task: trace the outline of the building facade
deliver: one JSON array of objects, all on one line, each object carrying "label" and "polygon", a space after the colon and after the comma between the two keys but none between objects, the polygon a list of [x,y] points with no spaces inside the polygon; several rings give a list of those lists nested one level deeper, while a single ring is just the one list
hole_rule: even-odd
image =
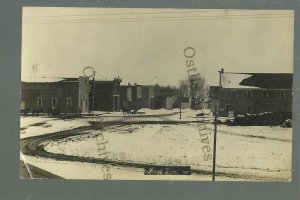
[{"label": "building facade", "polygon": [[257,114],[265,112],[270,112],[279,114],[287,118],[292,118],[292,74],[286,73],[287,74],[265,73],[225,73],[222,69],[220,72],[220,79],[219,86],[210,86],[211,111],[217,110],[220,116],[232,116],[250,114]]},{"label": "building facade", "polygon": [[87,78],[83,77],[77,78],[26,78],[22,80],[21,85],[21,109],[40,110],[46,113],[49,108],[55,109],[59,109],[63,113],[73,113],[88,112],[89,108],[89,83]]},{"label": "building facade", "polygon": [[158,109],[164,108],[167,109],[173,109],[177,99],[176,94],[177,90],[169,88],[170,87],[164,87],[156,85],[155,86],[151,85],[143,85],[133,84],[135,85],[127,84],[129,85],[125,85],[121,86],[121,97],[122,107],[124,108],[139,109],[143,108]]},{"label": "building facade", "polygon": [[[118,78],[114,78],[114,80],[96,80],[95,82],[91,81],[90,80],[91,88],[94,88],[94,93],[92,89],[92,91],[90,94],[90,100],[91,98],[90,105],[91,109],[97,111],[120,111],[121,109],[121,91],[120,84],[122,80],[121,78],[117,77]],[[93,106],[93,102],[94,100],[94,104]]]},{"label": "building facade", "polygon": [[168,109],[173,109],[177,99],[176,96],[177,90],[166,87],[156,86],[155,85],[154,90],[153,109],[159,109],[163,108]]},{"label": "building facade", "polygon": [[154,93],[153,86],[146,85],[142,85],[134,84],[135,85],[127,84],[129,85],[125,85],[121,86],[121,96],[122,108],[128,108],[135,109],[148,108],[152,109],[153,107],[153,103]]}]

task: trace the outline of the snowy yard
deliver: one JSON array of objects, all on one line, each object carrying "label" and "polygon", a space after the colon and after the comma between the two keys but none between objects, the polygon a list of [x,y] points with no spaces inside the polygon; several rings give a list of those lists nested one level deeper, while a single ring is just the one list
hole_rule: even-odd
[{"label": "snowy yard", "polygon": [[[146,110],[150,117],[136,116],[125,117],[119,113],[104,113],[96,118],[87,117],[70,120],[60,120],[48,118],[21,118],[21,138],[36,136],[89,125],[89,121],[121,121],[130,123],[123,125],[116,124],[106,127],[101,130],[87,130],[78,135],[45,142],[42,144],[45,150],[50,153],[91,158],[103,158],[105,150],[107,160],[129,163],[135,163],[159,165],[189,165],[193,170],[211,172],[212,159],[204,159],[205,153],[202,149],[205,145],[209,145],[209,153],[212,154],[213,132],[213,124],[206,123],[207,129],[203,131],[208,135],[208,144],[203,142],[195,116],[195,111],[183,109],[182,120],[178,118],[178,110]],[[218,125],[217,142],[217,171],[220,175],[215,180],[282,181],[289,181],[291,176],[291,166],[292,128],[287,129],[278,127],[255,126],[246,127]],[[58,161],[51,159],[28,156],[24,156],[27,162],[65,178],[78,179],[101,179],[101,164],[64,161]],[[145,176],[142,169],[111,166],[112,180],[123,179],[180,180],[211,180],[209,174],[193,173],[189,176]],[[137,123],[141,121],[158,121],[156,123]],[[187,123],[177,123],[183,120]],[[41,126],[31,126],[37,123]],[[171,123],[162,123],[169,120]]]}]

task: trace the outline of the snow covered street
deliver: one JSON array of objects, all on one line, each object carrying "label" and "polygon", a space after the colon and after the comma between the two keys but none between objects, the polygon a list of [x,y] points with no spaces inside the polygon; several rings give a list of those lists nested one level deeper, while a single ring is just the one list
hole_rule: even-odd
[{"label": "snow covered street", "polygon": [[[67,179],[104,179],[103,165],[109,168],[112,180],[202,180],[207,181],[211,180],[212,159],[204,155],[212,154],[213,126],[209,112],[205,121],[196,118],[196,111],[188,109],[182,110],[182,119],[179,119],[179,110],[154,110],[144,109],[145,115],[137,115],[125,116],[121,113],[108,112],[94,113],[98,116],[89,116],[67,120],[41,117],[21,117],[21,149],[24,154],[25,162]],[[249,127],[218,125],[216,169],[217,173],[216,180],[223,181],[289,181],[291,176],[291,165],[292,129],[288,128],[260,126],[253,126]],[[161,176],[155,175],[144,176],[143,165],[176,166],[191,166],[192,174],[175,176],[165,175]],[[199,124],[206,126],[205,130],[199,131]],[[201,137],[205,133],[208,138]]]}]

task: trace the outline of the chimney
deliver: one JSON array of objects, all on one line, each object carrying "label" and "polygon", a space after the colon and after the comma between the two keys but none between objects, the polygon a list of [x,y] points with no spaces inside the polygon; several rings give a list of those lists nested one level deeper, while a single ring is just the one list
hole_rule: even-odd
[{"label": "chimney", "polygon": [[222,82],[221,77],[222,79],[222,75],[224,72],[224,68],[221,68],[221,70],[217,72],[219,72],[219,87],[222,87]]}]

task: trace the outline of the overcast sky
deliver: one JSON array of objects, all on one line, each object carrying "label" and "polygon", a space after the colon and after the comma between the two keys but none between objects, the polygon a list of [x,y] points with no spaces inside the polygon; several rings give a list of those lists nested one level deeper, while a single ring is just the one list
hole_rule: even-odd
[{"label": "overcast sky", "polygon": [[122,84],[132,83],[147,84],[178,85],[179,80],[187,78],[187,69],[185,65],[186,59],[183,52],[186,47],[192,47],[197,51],[194,60],[197,68],[210,85],[218,85],[218,71],[222,66],[226,71],[237,72],[270,72],[277,73],[293,71],[293,40],[294,24],[293,11],[287,11],[279,10],[275,11],[233,10],[144,9],[75,8],[41,8],[25,7],[23,11],[22,56],[22,77],[76,77],[82,75],[82,71],[85,66],[95,67],[97,79],[111,79],[119,75],[123,80]]}]

